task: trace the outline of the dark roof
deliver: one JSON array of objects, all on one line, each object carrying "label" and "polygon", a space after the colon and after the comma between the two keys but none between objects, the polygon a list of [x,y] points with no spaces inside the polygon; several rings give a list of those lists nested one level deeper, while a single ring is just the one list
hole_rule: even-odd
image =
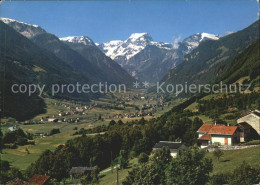
[{"label": "dark roof", "polygon": [[155,144],[153,148],[156,149],[164,147],[168,147],[170,149],[176,149],[180,148],[183,144],[179,142],[164,141],[159,141],[159,142]]},{"label": "dark roof", "polygon": [[42,185],[46,182],[47,182],[50,177],[51,176],[47,176],[36,174],[30,179],[29,180],[28,182],[31,183],[35,183],[37,185]]},{"label": "dark roof", "polygon": [[254,111],[253,114],[254,114],[259,117],[260,117],[260,113],[256,111]]},{"label": "dark roof", "polygon": [[253,127],[246,122],[240,122],[242,123],[237,123],[236,125],[243,128],[244,129],[249,129]]},{"label": "dark roof", "polygon": [[71,171],[70,169],[70,174],[82,174],[86,171],[92,171],[93,169],[93,167],[72,167]]},{"label": "dark roof", "polygon": [[6,185],[31,185],[31,183],[24,181],[18,178],[14,178],[16,179],[11,180],[6,183]]}]

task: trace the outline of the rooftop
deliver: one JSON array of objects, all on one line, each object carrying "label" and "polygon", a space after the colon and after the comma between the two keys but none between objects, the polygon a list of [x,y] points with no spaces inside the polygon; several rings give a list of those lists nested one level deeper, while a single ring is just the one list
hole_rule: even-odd
[{"label": "rooftop", "polygon": [[209,132],[209,130],[215,125],[213,124],[203,124],[199,129],[197,132],[201,132],[204,133]]},{"label": "rooftop", "polygon": [[47,180],[51,177],[49,176],[47,176],[36,174],[30,179],[29,180],[28,182],[31,183],[33,183],[37,185],[42,185],[47,181],[49,181]]},{"label": "rooftop", "polygon": [[176,149],[180,148],[183,144],[180,142],[163,141],[159,141],[159,142],[155,144],[153,148],[156,149],[164,147],[168,147],[170,149]]},{"label": "rooftop", "polygon": [[211,134],[228,135],[233,135],[236,130],[239,127],[235,126],[228,126],[217,124],[203,124],[199,129],[197,132],[202,133],[200,132],[204,133]]},{"label": "rooftop", "polygon": [[197,139],[201,140],[211,140],[211,135],[209,134],[205,134],[203,135]]},{"label": "rooftop", "polygon": [[92,171],[93,169],[93,167],[72,167],[70,171],[70,174],[82,174],[86,171]]}]

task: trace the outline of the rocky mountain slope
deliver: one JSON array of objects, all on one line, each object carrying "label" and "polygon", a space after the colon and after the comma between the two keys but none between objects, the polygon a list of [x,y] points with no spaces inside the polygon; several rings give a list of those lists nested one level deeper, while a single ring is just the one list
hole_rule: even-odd
[{"label": "rocky mountain slope", "polygon": [[[41,86],[46,85],[42,96],[52,96],[51,91],[51,84],[75,84],[76,82],[83,83],[88,83],[91,81],[86,76],[73,69],[73,68],[57,57],[52,53],[38,46],[6,24],[0,21],[0,43],[5,43],[0,45],[0,79],[1,105],[0,109],[2,110],[1,117],[12,117],[21,120],[29,119],[36,115],[45,111],[45,105],[44,100],[39,96],[39,91],[30,95],[28,93],[29,84],[35,84]],[[53,96],[57,98],[78,100],[79,99],[87,101],[91,97],[95,97],[89,94],[80,94],[66,93]],[[15,91],[18,91],[19,85],[23,84],[27,86],[27,91],[24,92],[24,86],[23,89],[23,93],[15,93],[11,91],[12,84],[17,84]]]},{"label": "rocky mountain slope", "polygon": [[[54,35],[47,32],[39,26],[33,25],[28,24],[14,20],[5,18],[0,19],[18,32],[32,41],[37,45],[42,48],[51,52],[56,56],[68,64],[74,69],[78,71],[86,76],[93,82],[97,82],[120,83],[127,83],[130,85],[134,80],[129,74],[123,75],[126,72],[117,64],[111,60],[107,60],[102,52],[92,52],[92,48],[84,48],[88,53],[88,58],[83,56]],[[67,37],[67,41],[69,41],[72,43],[81,43],[82,45],[86,44],[94,46],[95,45],[92,40],[87,37],[80,37],[75,40],[73,38]],[[98,58],[99,65],[93,61]],[[100,63],[106,64],[100,67]],[[106,74],[103,72],[106,71]]]},{"label": "rocky mountain slope", "polygon": [[183,40],[183,42],[177,43],[177,47],[169,43],[155,42],[152,38],[148,33],[133,33],[129,38],[124,41],[116,40],[100,44],[98,46],[106,55],[110,57],[117,62],[131,74],[135,78],[143,81],[156,82],[162,79],[163,76],[171,69],[175,67],[183,61],[184,55],[188,53],[198,46],[200,42],[207,40],[216,40],[220,37],[210,34],[206,33],[199,33],[191,36]]}]

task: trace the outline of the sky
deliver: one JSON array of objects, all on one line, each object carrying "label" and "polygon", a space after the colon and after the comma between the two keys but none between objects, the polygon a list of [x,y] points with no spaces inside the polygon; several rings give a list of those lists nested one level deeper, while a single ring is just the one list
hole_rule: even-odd
[{"label": "sky", "polygon": [[59,37],[87,35],[95,42],[100,43],[112,40],[125,40],[133,33],[147,32],[152,36],[154,41],[167,42],[172,43],[174,39],[179,38],[181,40],[193,34],[201,32],[223,35],[240,30],[248,26],[258,19],[258,13],[259,1],[253,0],[183,0],[154,0],[150,1],[146,0],[138,1],[139,0],[119,1],[104,0],[102,1],[5,1],[0,4],[0,16],[15,19],[27,23],[39,25],[47,31],[54,34]]}]

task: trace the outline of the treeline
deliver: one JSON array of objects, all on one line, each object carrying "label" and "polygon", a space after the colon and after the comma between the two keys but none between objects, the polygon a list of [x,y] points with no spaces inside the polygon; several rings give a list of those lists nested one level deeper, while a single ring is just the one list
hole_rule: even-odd
[{"label": "treeline", "polygon": [[59,181],[68,177],[71,167],[80,166],[96,166],[101,170],[110,166],[118,157],[126,160],[137,156],[141,153],[151,154],[150,153],[154,144],[160,140],[182,140],[186,145],[191,146],[197,142],[197,137],[196,130],[202,125],[202,121],[198,118],[195,118],[194,121],[190,120],[181,113],[175,113],[168,117],[165,121],[160,119],[153,119],[148,121],[143,119],[125,123],[124,124],[121,120],[117,122],[113,121],[109,124],[107,132],[93,136],[83,136],[70,140],[64,145],[59,146],[54,152],[48,150],[43,153],[36,162],[31,165],[27,170],[25,176],[30,177],[35,174],[44,174],[46,173]]}]

